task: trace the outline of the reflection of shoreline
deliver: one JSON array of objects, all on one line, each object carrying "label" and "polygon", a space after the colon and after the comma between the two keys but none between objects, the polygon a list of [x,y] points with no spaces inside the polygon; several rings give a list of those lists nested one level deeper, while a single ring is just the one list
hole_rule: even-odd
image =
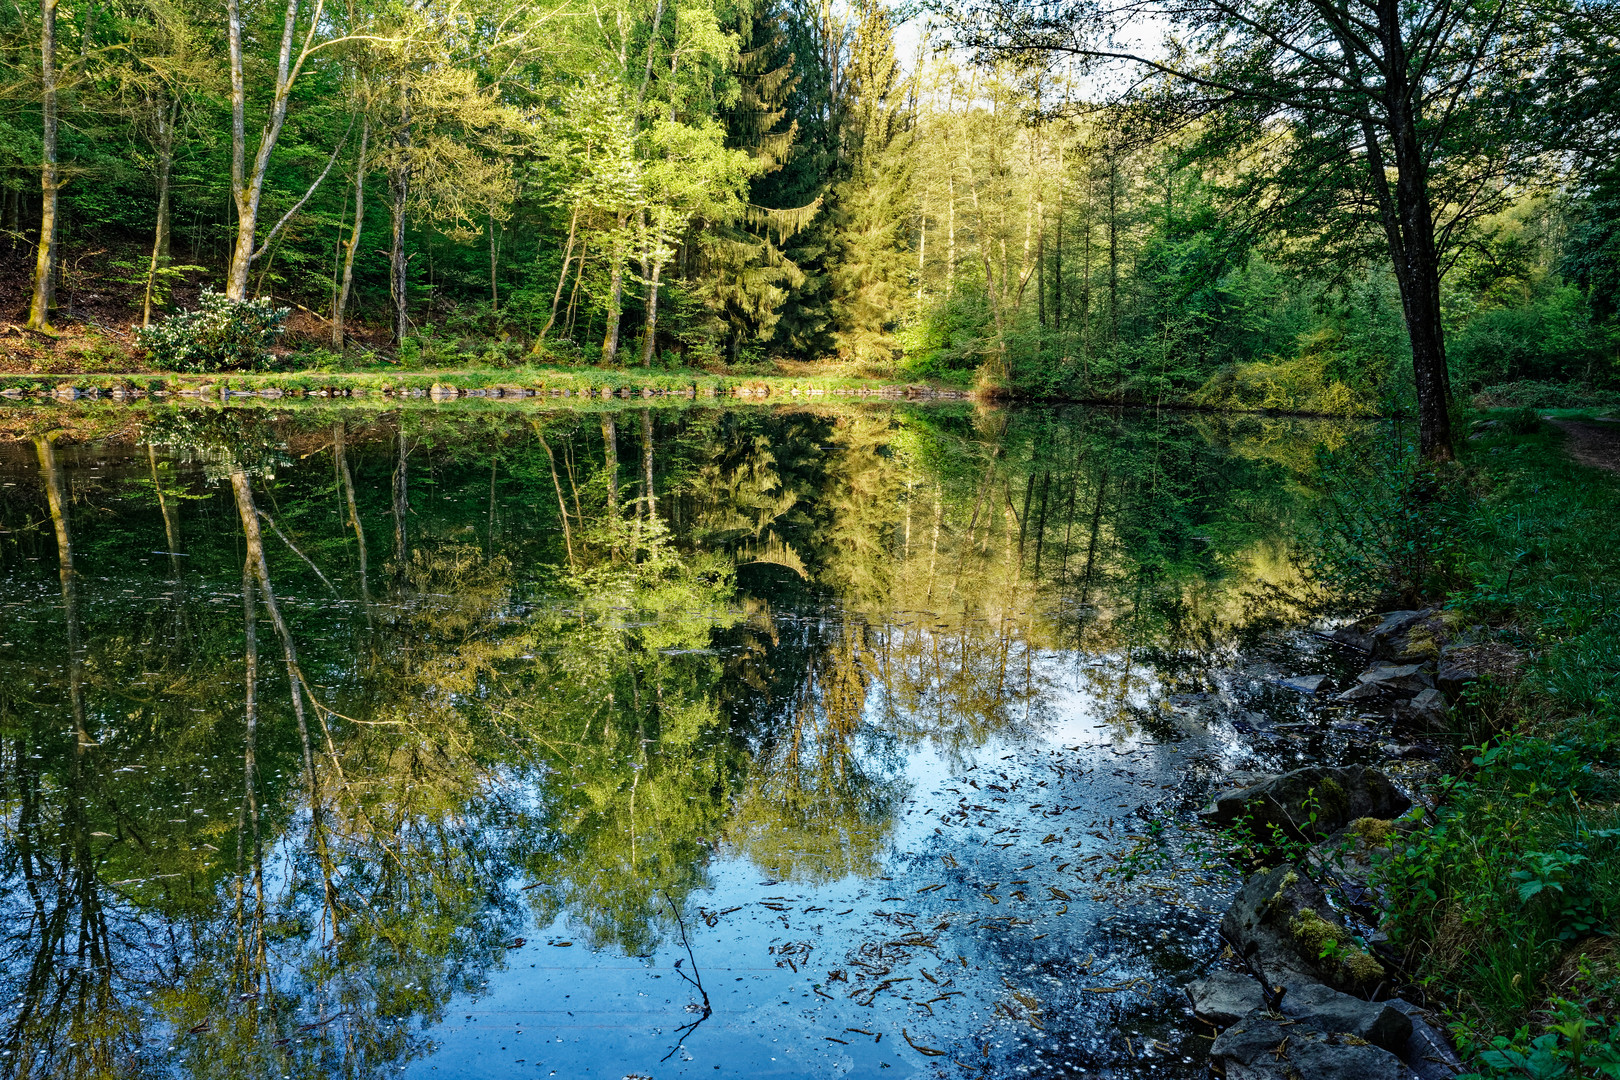
[{"label": "reflection of shoreline", "polygon": [[[376,976],[375,999],[322,1031],[389,1042],[381,1016],[442,1013],[461,970],[487,972],[525,904],[543,924],[566,910],[586,943],[639,955],[668,932],[663,893],[680,903],[707,882],[716,841],[791,882],[879,876],[913,796],[904,765],[924,743],[964,763],[984,745],[1023,740],[1051,712],[1057,666],[1112,729],[1131,739],[1160,691],[1202,680],[1233,639],[1289,616],[1285,464],[1302,451],[1262,424],[1251,441],[1111,414],[1005,411],[793,410],[638,412],[635,424],[547,413],[547,427],[462,424],[486,415],[394,411],[376,425],[332,428],[332,412],[176,415],[151,435],[186,467],[161,470],[149,444],[106,445],[70,464],[64,488],[88,500],[69,509],[84,587],[76,605],[84,676],[63,675],[59,624],[18,622],[13,700],[42,700],[34,678],[67,690],[43,707],[106,719],[117,731],[78,789],[53,716],[26,736],[37,851],[72,817],[97,859],[73,904],[114,896],[129,914],[192,940],[159,1010],[197,1043],[263,1051],[295,1030],[290,1007]],[[266,577],[296,591],[275,634],[324,711],[300,727],[286,675],[265,664],[251,766],[220,770],[246,743],[240,520],[224,528],[223,462],[258,451],[274,465],[250,481],[286,536],[262,538]],[[212,1016],[210,1003],[251,992],[285,999],[272,1019]],[[49,535],[17,531],[20,554],[9,574],[39,574],[54,560]],[[157,971],[165,955],[108,938],[105,963]],[[0,528],[40,517],[20,492],[0,495]],[[520,894],[497,887],[513,867],[550,887]],[[365,542],[381,534],[393,557],[369,577]],[[157,626],[134,598],[158,594],[174,608]],[[507,780],[543,776],[543,797],[525,801]],[[303,559],[316,564],[342,598],[328,602]],[[539,580],[537,603],[517,606],[518,583]],[[187,517],[185,565],[175,555],[179,507]]]}]

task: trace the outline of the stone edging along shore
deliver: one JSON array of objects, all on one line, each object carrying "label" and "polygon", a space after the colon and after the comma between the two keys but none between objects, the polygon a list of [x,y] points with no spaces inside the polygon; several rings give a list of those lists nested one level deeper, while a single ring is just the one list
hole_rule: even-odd
[{"label": "stone edging along shore", "polygon": [[[1240,776],[1236,787],[1219,793],[1199,817],[1212,826],[1245,828],[1252,838],[1274,837],[1275,864],[1248,877],[1220,923],[1227,965],[1186,988],[1196,1016],[1218,1030],[1209,1054],[1229,1080],[1449,1080],[1463,1069],[1422,992],[1403,985],[1398,956],[1388,947],[1381,923],[1384,906],[1372,862],[1395,841],[1429,825],[1423,809],[1376,767],[1310,766],[1279,775]],[[1450,702],[1481,676],[1508,677],[1523,657],[1440,609],[1375,614],[1328,635],[1332,640],[1365,656],[1366,668],[1333,700],[1380,711],[1405,730],[1445,732]],[[1295,676],[1280,685],[1313,697],[1327,688],[1324,676]]]},{"label": "stone edging along shore", "polygon": [[410,375],[233,374],[219,377],[149,375],[0,376],[0,400],[42,400],[65,401],[104,399],[127,401],[149,398],[229,401],[234,398],[412,398],[446,401],[464,397],[506,399],[543,397],[580,399],[663,398],[762,400],[803,400],[829,397],[921,401],[961,401],[973,397],[967,390],[916,383],[902,384],[852,380],[806,382],[787,378],[687,377],[619,372],[597,372],[505,380],[454,373],[429,373]]}]

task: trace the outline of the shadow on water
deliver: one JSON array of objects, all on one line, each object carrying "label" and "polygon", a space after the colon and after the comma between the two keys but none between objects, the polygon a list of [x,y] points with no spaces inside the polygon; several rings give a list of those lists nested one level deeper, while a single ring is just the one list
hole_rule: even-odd
[{"label": "shadow on water", "polygon": [[150,408],[134,442],[0,444],[0,1076],[647,1075],[1202,1076],[1205,1046],[1179,989],[1211,962],[1231,871],[1182,825],[1224,772],[1364,754],[1356,733],[1269,681],[1280,675],[1345,672],[1302,627],[1312,618],[1290,556],[1316,446],[1358,437],[1356,426],[1064,410],[631,409],[597,414],[445,409],[359,414],[308,406],[286,411]]}]

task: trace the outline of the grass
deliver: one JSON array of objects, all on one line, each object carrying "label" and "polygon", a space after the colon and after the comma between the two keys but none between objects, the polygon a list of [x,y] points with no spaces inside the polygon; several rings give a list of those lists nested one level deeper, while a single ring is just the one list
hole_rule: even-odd
[{"label": "grass", "polygon": [[1447,782],[1432,828],[1418,833],[1380,871],[1389,891],[1388,929],[1411,974],[1451,1011],[1461,1043],[1482,1076],[1620,1076],[1620,1030],[1610,1030],[1620,996],[1620,968],[1610,935],[1620,928],[1620,580],[1620,476],[1579,465],[1565,455],[1559,431],[1506,410],[1483,414],[1499,423],[1465,446],[1461,471],[1472,495],[1451,552],[1463,584],[1448,605],[1529,658],[1516,680],[1476,683],[1456,712],[1474,741],[1471,770]]}]

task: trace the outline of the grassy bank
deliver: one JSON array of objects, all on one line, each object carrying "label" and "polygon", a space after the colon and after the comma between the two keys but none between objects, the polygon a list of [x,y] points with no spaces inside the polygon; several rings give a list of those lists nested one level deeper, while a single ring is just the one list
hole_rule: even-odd
[{"label": "grassy bank", "polygon": [[1620,926],[1620,655],[1620,476],[1578,464],[1567,456],[1563,431],[1534,417],[1499,411],[1463,448],[1462,477],[1471,497],[1447,557],[1459,584],[1448,601],[1468,622],[1489,626],[1496,641],[1526,657],[1518,676],[1475,683],[1455,712],[1471,746],[1472,769],[1446,782],[1432,829],[1421,832],[1383,867],[1391,903],[1388,929],[1410,972],[1453,1016],[1461,1045],[1483,1077],[1620,1076],[1620,969],[1612,935]]}]

